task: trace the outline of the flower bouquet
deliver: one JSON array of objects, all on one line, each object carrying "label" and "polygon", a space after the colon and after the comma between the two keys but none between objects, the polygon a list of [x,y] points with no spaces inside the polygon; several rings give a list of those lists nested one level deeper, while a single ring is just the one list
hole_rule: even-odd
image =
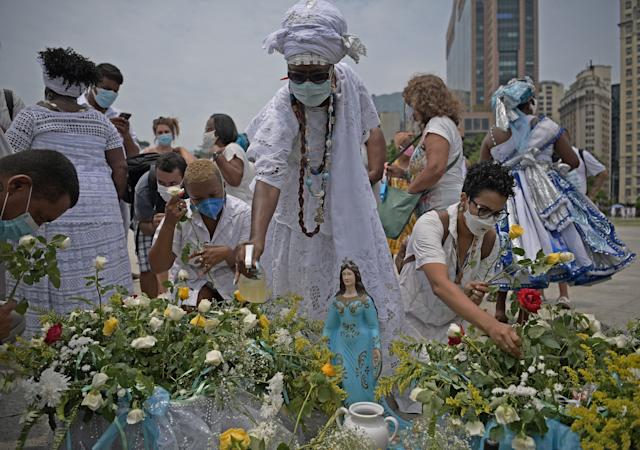
[{"label": "flower bouquet", "polygon": [[518,309],[527,307],[530,318],[526,323],[515,326],[521,338],[524,358],[517,359],[499,349],[493,342],[472,327],[464,333],[455,325],[451,330],[449,344],[437,342],[395,342],[392,351],[399,359],[399,365],[394,375],[384,379],[378,384],[378,395],[388,395],[394,389],[412,389],[410,398],[423,404],[423,415],[434,424],[443,416],[461,422],[471,436],[476,436],[478,446],[481,438],[487,437],[518,449],[553,448],[546,439],[563,440],[564,448],[638,448],[640,444],[640,409],[637,402],[640,392],[640,322],[633,322],[629,333],[603,334],[599,322],[591,315],[573,312],[546,305],[531,307],[531,300],[523,297],[520,302],[513,302],[511,314],[515,316]]},{"label": "flower bouquet", "polygon": [[[217,306],[203,299],[195,312],[187,313],[171,299],[121,295],[116,292],[96,310],[76,310],[66,317],[51,313],[44,315],[42,335],[29,341],[19,340],[17,344],[3,346],[0,351],[0,364],[9,368],[0,374],[0,386],[7,389],[17,382],[24,388],[27,407],[18,447],[24,446],[30,428],[40,416],[49,416],[49,423],[56,426],[53,447],[57,448],[67,439],[86,447],[109,448],[114,445],[137,448],[148,446],[162,448],[215,448],[220,433],[234,423],[257,431],[253,434],[277,433],[297,438],[306,420],[316,411],[330,416],[341,404],[344,394],[339,387],[340,371],[326,365],[331,355],[321,337],[321,325],[297,316],[297,298],[278,299],[260,308],[255,305],[245,306],[234,300]],[[92,281],[100,291],[99,269]]]}]

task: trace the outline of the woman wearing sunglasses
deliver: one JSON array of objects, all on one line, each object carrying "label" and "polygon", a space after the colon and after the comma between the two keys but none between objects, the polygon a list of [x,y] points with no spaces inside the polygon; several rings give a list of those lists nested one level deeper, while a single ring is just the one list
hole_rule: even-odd
[{"label": "woman wearing sunglasses", "polygon": [[471,167],[464,182],[459,202],[443,210],[427,212],[418,219],[408,243],[405,263],[400,274],[400,284],[406,317],[404,331],[413,337],[446,341],[448,329],[451,323],[469,322],[489,335],[501,349],[516,356],[520,354],[518,334],[508,325],[501,323],[478,306],[488,291],[488,285],[483,281],[490,276],[500,255],[500,240],[496,233],[496,224],[507,215],[505,209],[508,198],[513,196],[514,179],[508,170],[493,162],[482,162]]},{"label": "woman wearing sunglasses", "polygon": [[[302,297],[301,312],[314,319],[324,319],[330,299],[338,289],[340,268],[344,259],[350,259],[360,268],[363,282],[377,306],[382,326],[381,333],[384,348],[399,333],[401,313],[400,293],[367,172],[362,161],[361,145],[385,147],[378,115],[369,93],[361,80],[349,66],[340,62],[347,54],[357,61],[366,51],[359,39],[347,33],[346,21],[333,2],[325,0],[302,0],[286,13],[281,28],[267,37],[264,44],[268,50],[283,53],[287,64],[288,80],[246,129],[251,143],[247,156],[255,160],[255,188],[252,203],[252,222],[250,243],[254,245],[253,264],[259,259],[274,295],[297,293]],[[239,271],[245,270],[243,245],[237,255]]]}]

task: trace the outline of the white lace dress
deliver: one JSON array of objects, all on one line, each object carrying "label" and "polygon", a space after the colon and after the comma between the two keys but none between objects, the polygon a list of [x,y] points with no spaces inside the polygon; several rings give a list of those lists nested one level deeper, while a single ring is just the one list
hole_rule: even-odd
[{"label": "white lace dress", "polygon": [[57,112],[36,105],[22,109],[5,135],[15,151],[46,149],[56,150],[68,157],[75,164],[80,185],[80,196],[77,204],[53,222],[42,226],[37,233],[49,239],[60,233],[71,238],[71,246],[66,250],[58,252],[58,264],[61,274],[61,285],[58,290],[45,279],[32,286],[22,285],[17,291],[18,298],[26,298],[31,306],[27,313],[27,333],[32,334],[39,328],[38,317],[33,307],[54,310],[59,313],[67,313],[78,307],[86,307],[84,303],[72,300],[73,297],[84,297],[97,304],[98,298],[95,288],[87,287],[85,277],[95,275],[93,261],[96,256],[105,256],[108,260],[106,267],[101,273],[104,285],[117,284],[131,290],[131,271],[117,194],[111,176],[111,169],[105,158],[105,151],[122,146],[122,141],[116,129],[104,115],[94,110],[73,113]]},{"label": "white lace dress", "polygon": [[[304,235],[298,222],[299,205],[298,198],[300,159],[299,125],[291,106],[288,85],[281,88],[250,125],[247,131],[251,142],[249,157],[255,157],[256,179],[281,189],[276,211],[270,224],[264,253],[261,260],[274,294],[296,293],[303,296],[302,310],[315,319],[324,319],[332,298],[338,290],[340,266],[345,258],[351,259],[359,266],[365,288],[376,304],[380,320],[383,348],[400,334],[400,321],[403,315],[398,285],[383,229],[378,216],[374,196],[361,158],[360,149],[367,131],[379,125],[378,116],[367,90],[353,71],[345,64],[337,64],[336,69],[339,92],[337,97],[333,152],[325,206],[325,220],[318,234],[310,238]],[[308,152],[313,167],[319,166],[324,149],[327,115],[327,109],[306,107]],[[304,195],[304,217],[307,230],[315,229],[314,214],[318,203],[305,186]],[[313,191],[319,192],[320,177],[314,177]]]}]

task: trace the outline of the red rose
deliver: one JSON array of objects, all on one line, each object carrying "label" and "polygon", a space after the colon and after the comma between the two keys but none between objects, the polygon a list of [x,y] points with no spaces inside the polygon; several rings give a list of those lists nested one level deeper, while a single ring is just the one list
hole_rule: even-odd
[{"label": "red rose", "polygon": [[62,335],[62,325],[61,323],[57,323],[49,328],[44,339],[44,342],[49,345],[53,344],[54,343],[60,339]]},{"label": "red rose", "polygon": [[[465,334],[464,328],[463,328],[462,324],[451,324],[448,333],[448,346],[457,346],[462,342],[462,338]],[[459,331],[452,329],[453,325],[459,327]]]},{"label": "red rose", "polygon": [[522,308],[531,313],[537,313],[540,308],[542,304],[541,294],[539,290],[533,289],[521,289],[517,294],[517,298]]}]

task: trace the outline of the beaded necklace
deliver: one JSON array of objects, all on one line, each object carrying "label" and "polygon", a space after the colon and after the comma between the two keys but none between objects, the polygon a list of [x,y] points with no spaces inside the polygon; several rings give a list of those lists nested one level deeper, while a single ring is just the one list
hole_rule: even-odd
[{"label": "beaded necklace", "polygon": [[[308,237],[312,237],[320,231],[320,226],[324,222],[326,187],[330,176],[331,156],[332,147],[333,143],[332,139],[336,116],[335,107],[336,101],[335,86],[329,98],[327,127],[325,135],[325,147],[321,164],[316,168],[311,167],[311,162],[307,156],[308,146],[306,134],[306,118],[304,105],[299,102],[292,93],[291,98],[291,102],[293,110],[298,120],[300,129],[301,151],[298,197],[300,210],[298,214],[299,224],[303,233]],[[315,214],[314,220],[316,227],[311,231],[307,230],[304,219],[304,186],[306,185],[311,195],[318,199],[319,204]],[[320,191],[314,192],[312,188],[312,176],[321,176],[321,184]]]}]

